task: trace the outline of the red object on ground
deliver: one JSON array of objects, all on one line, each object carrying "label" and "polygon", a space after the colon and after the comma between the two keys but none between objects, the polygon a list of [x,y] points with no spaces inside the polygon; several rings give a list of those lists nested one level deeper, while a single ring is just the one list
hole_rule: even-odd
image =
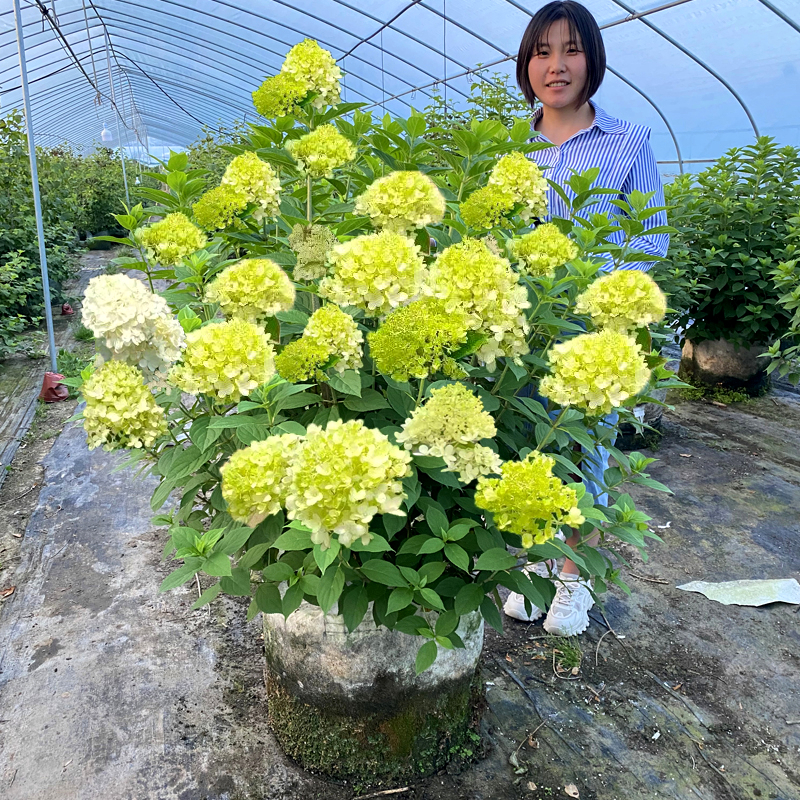
[{"label": "red object on ground", "polygon": [[61,316],[67,316],[72,315],[75,313],[73,309],[69,303],[63,303],[61,309]]},{"label": "red object on ground", "polygon": [[69,393],[68,387],[62,383],[64,376],[53,372],[46,372],[44,376],[42,388],[40,392],[39,398],[47,403],[59,402],[68,399]]}]

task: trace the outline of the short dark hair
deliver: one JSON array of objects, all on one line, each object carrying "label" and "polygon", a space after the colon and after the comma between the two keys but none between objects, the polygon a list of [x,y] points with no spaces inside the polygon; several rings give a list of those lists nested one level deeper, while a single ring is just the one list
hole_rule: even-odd
[{"label": "short dark hair", "polygon": [[540,46],[546,42],[550,26],[557,21],[566,20],[569,27],[570,36],[581,43],[587,61],[587,82],[578,101],[581,106],[597,92],[603,80],[606,69],[606,53],[600,30],[595,19],[585,7],[574,0],[556,0],[545,5],[537,11],[528,24],[520,44],[516,68],[517,84],[529,103],[534,106],[536,98],[528,76],[528,65]]}]

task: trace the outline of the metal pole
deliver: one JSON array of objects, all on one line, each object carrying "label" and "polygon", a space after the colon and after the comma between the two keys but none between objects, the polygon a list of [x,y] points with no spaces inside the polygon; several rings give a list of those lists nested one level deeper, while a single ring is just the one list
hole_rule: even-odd
[{"label": "metal pole", "polygon": [[17,38],[24,111],[25,115],[31,173],[31,183],[33,195],[42,278],[45,314],[49,343],[51,367],[52,372],[57,373],[57,361],[53,325],[50,290],[39,188],[37,163],[27,76],[24,41],[24,37],[19,0],[13,0]]},{"label": "metal pole", "polygon": [[112,76],[109,49],[110,51],[108,34],[106,30],[105,35],[108,76],[111,92],[111,100],[116,112],[116,123],[120,155],[122,167],[123,180],[125,191],[127,207],[130,208],[130,198],[126,172],[125,160],[121,130],[120,125],[120,114],[116,103],[114,82]]}]

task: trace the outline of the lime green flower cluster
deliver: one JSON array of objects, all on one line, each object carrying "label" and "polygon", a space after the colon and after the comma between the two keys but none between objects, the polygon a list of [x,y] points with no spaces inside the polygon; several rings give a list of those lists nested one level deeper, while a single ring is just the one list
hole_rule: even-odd
[{"label": "lime green flower cluster", "polygon": [[321,281],[319,289],[321,295],[340,306],[351,306],[363,309],[367,316],[376,317],[385,315],[398,306],[406,304],[421,292],[426,276],[426,268],[418,247],[407,237],[391,231],[383,231],[379,233],[359,236],[347,242],[335,246],[329,256],[329,264],[333,273]]},{"label": "lime green flower cluster", "polygon": [[353,318],[334,304],[327,304],[313,313],[305,327],[302,337],[328,348],[329,357],[335,356],[339,358],[333,367],[338,372],[360,368],[362,364],[362,352],[364,337],[362,332]]},{"label": "lime green flower cluster", "polygon": [[113,358],[154,371],[167,368],[180,357],[184,339],[183,331],[163,298],[149,291],[142,282],[122,274],[98,276],[90,280],[85,293],[82,309],[82,323],[90,329],[98,341],[103,358]]},{"label": "lime green flower cluster", "polygon": [[487,230],[501,223],[507,215],[511,213],[515,204],[513,195],[501,187],[488,185],[475,191],[461,204],[460,211],[463,221],[470,227]]},{"label": "lime green flower cluster", "polygon": [[649,380],[650,372],[639,346],[630,336],[611,329],[607,329],[594,333],[582,334],[552,347],[549,357],[552,372],[540,381],[539,392],[561,406],[573,406],[584,409],[589,415],[606,415],[642,390]]},{"label": "lime green flower cluster", "polygon": [[375,429],[367,428],[361,420],[329,422],[325,430],[315,425],[309,426],[305,440],[293,459],[291,467],[291,485],[286,501],[289,518],[298,520],[311,529],[313,542],[327,550],[333,533],[344,547],[350,547],[358,538],[365,545],[373,538],[368,525],[376,514],[404,515],[401,506],[404,496],[402,479],[410,473],[410,455],[390,442],[386,436]]},{"label": "lime green flower cluster", "polygon": [[182,213],[178,212],[168,215],[162,220],[142,230],[139,234],[140,241],[149,252],[153,258],[165,266],[178,264],[185,257],[204,247],[207,241],[202,231],[190,221],[188,217]]},{"label": "lime green flower cluster", "polygon": [[327,380],[322,368],[331,360],[331,352],[325,344],[304,337],[300,337],[286,345],[283,349],[275,358],[275,366],[278,373],[284,380],[294,383],[310,380],[321,382]]},{"label": "lime green flower cluster", "polygon": [[502,157],[493,168],[488,181],[488,185],[495,186],[511,195],[514,202],[522,204],[523,208],[519,215],[524,219],[539,218],[547,215],[547,194],[548,184],[537,164],[520,152],[514,152]]},{"label": "lime green flower cluster", "polygon": [[258,113],[267,118],[279,118],[296,112],[298,104],[305,98],[308,93],[307,83],[287,73],[279,73],[266,79],[257,90],[252,93],[253,103]]},{"label": "lime green flower cluster", "polygon": [[233,519],[254,527],[266,518],[278,512],[285,504],[290,485],[289,468],[300,446],[301,438],[294,434],[274,435],[265,440],[256,442],[245,448],[235,451],[221,469],[222,479],[221,492],[228,506],[228,511]]},{"label": "lime green flower cluster", "polygon": [[254,214],[255,219],[278,215],[280,202],[280,181],[271,165],[262,160],[253,152],[245,152],[232,160],[226,169],[221,182],[223,186],[227,185],[244,196],[249,203],[256,203],[259,207]]},{"label": "lime green flower cluster", "polygon": [[293,271],[293,276],[296,281],[311,281],[324,277],[327,271],[326,264],[329,252],[338,241],[329,227],[322,225],[313,225],[309,226],[296,224],[288,238],[289,247],[296,253],[296,264]]},{"label": "lime green flower cluster", "polygon": [[205,299],[209,303],[219,303],[225,316],[256,323],[274,315],[278,312],[292,309],[295,299],[295,289],[289,277],[279,266],[269,259],[243,259],[222,270],[207,287]]},{"label": "lime green flower cluster", "polygon": [[101,445],[106,449],[151,447],[158,437],[167,432],[167,424],[163,409],[158,406],[150,390],[144,385],[142,374],[134,367],[121,361],[112,360],[105,363],[83,384],[81,391],[86,402],[82,420],[88,437],[88,447],[93,449]]},{"label": "lime green flower cluster", "polygon": [[520,271],[527,274],[538,277],[552,276],[556,268],[565,264],[579,255],[579,249],[577,245],[559,230],[557,226],[552,223],[545,223],[538,226],[531,232],[511,241],[510,248],[512,255],[519,263]]},{"label": "lime green flower cluster", "polygon": [[460,483],[467,484],[481,475],[498,473],[502,463],[498,454],[488,447],[477,443],[481,440],[493,437],[497,432],[493,418],[484,408],[480,399],[460,383],[453,383],[433,390],[425,403],[414,410],[411,417],[405,421],[396,439],[409,450],[414,450],[417,454],[442,458],[446,464],[446,471],[457,472]]},{"label": "lime green flower cluster", "polygon": [[307,93],[312,92],[316,95],[312,103],[315,108],[321,109],[326,105],[334,105],[339,104],[341,72],[330,52],[320,47],[316,41],[307,39],[291,48],[281,68],[281,74],[289,76],[306,85]]},{"label": "lime green flower cluster", "polygon": [[518,277],[507,260],[492,254],[483,242],[467,239],[444,250],[431,265],[428,293],[444,301],[447,314],[458,309],[467,315],[469,328],[483,332],[489,339],[476,353],[489,369],[494,369],[497,357],[504,356],[519,361],[520,356],[529,352],[526,336],[529,326],[523,311],[530,307],[525,288],[519,284]]},{"label": "lime green flower cluster", "polygon": [[449,355],[467,340],[467,320],[465,315],[457,310],[447,313],[443,301],[433,298],[424,298],[394,311],[388,315],[379,329],[368,335],[371,356],[380,372],[402,382],[412,377],[420,379],[442,372],[449,377],[463,376],[463,371]]},{"label": "lime green flower cluster", "polygon": [[314,312],[310,318],[301,337],[288,344],[276,358],[276,368],[281,377],[290,382],[299,382],[305,380],[325,381],[326,377],[323,372],[323,367],[335,358],[334,368],[339,372],[351,369],[359,369],[362,365],[363,334],[351,316],[333,304],[328,304]]},{"label": "lime green flower cluster", "polygon": [[208,324],[188,334],[182,363],[175,367],[169,379],[182,390],[193,395],[204,394],[224,402],[235,403],[272,377],[275,373],[273,348],[267,335],[253,323],[242,320],[234,320],[226,322]]},{"label": "lime green flower cluster", "polygon": [[313,178],[332,177],[334,170],[345,165],[356,158],[357,150],[354,144],[337,130],[333,124],[325,124],[298,139],[289,140],[284,147],[297,163],[300,170]]},{"label": "lime green flower cluster", "polygon": [[383,177],[376,180],[355,200],[355,214],[370,216],[375,227],[402,233],[440,222],[444,215],[446,208],[444,196],[434,182],[426,175],[417,171],[394,171]]},{"label": "lime green flower cluster", "polygon": [[208,231],[218,230],[231,226],[239,214],[246,209],[248,202],[246,195],[242,192],[230,185],[221,185],[210,190],[203,194],[197,202],[193,204],[192,209],[195,218],[202,228]]},{"label": "lime green flower cluster", "polygon": [[624,270],[620,269],[609,273],[596,280],[576,299],[576,312],[590,315],[596,326],[622,331],[628,331],[660,321],[666,313],[667,304],[666,297],[657,284],[649,275],[638,270]]},{"label": "lime green flower cluster", "polygon": [[567,486],[551,472],[556,460],[535,451],[519,462],[505,462],[502,467],[502,478],[480,478],[475,493],[475,502],[477,506],[493,514],[495,523],[500,530],[508,530],[521,536],[523,547],[528,548],[552,539],[562,526],[577,527],[585,521],[577,505],[577,495],[575,490]]}]

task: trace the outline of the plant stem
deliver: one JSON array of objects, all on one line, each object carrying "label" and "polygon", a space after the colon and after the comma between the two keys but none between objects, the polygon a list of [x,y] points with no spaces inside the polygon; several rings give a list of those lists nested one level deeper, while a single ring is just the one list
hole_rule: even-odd
[{"label": "plant stem", "polygon": [[306,179],[307,194],[306,207],[306,217],[309,224],[311,224],[313,215],[312,202],[312,185],[311,178],[310,174],[307,174]]},{"label": "plant stem", "polygon": [[560,412],[549,428],[542,441],[538,443],[536,450],[537,452],[541,452],[543,447],[547,444],[553,432],[560,422],[567,410],[565,407]]},{"label": "plant stem", "polygon": [[425,382],[425,378],[420,379],[418,395],[417,394],[416,404],[417,408],[419,406],[422,400],[424,394]]}]

